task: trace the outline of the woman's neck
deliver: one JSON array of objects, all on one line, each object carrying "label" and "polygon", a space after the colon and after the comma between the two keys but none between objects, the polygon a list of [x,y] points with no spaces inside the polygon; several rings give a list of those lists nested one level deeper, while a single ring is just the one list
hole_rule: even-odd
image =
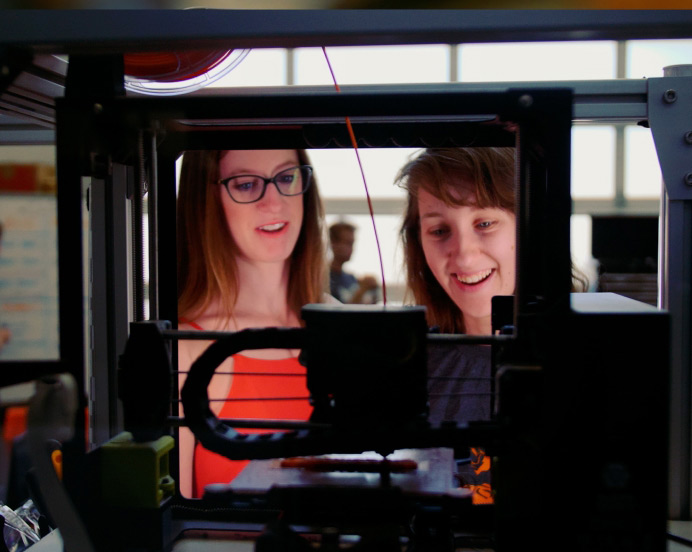
[{"label": "woman's neck", "polygon": [[[230,317],[225,313],[218,300],[214,301],[210,307],[194,321],[205,330],[228,331],[234,332],[249,328],[280,327],[300,327],[300,319],[288,308],[287,297],[289,266],[287,261],[284,267],[278,265],[272,266],[252,265],[240,261],[238,265],[238,295],[234,310]],[[298,356],[298,350],[280,349],[243,351],[244,356],[266,359],[280,359]]]},{"label": "woman's neck", "polygon": [[492,324],[491,317],[490,315],[486,317],[473,317],[465,316],[463,318],[465,334],[472,335],[490,335],[492,332]]},{"label": "woman's neck", "polygon": [[291,312],[287,302],[289,273],[289,260],[282,263],[250,263],[238,259],[238,293],[233,315],[238,327],[277,326],[296,325],[295,315]]}]

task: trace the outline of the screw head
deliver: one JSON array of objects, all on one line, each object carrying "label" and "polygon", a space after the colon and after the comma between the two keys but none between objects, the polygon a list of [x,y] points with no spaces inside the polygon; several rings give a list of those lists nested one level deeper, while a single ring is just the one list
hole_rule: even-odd
[{"label": "screw head", "polygon": [[692,186],[692,172],[689,172],[685,174],[684,179],[685,184],[689,186]]},{"label": "screw head", "polygon": [[677,99],[677,92],[673,89],[669,89],[664,92],[663,96],[663,100],[667,103],[672,103],[676,101]]},{"label": "screw head", "polygon": [[692,144],[692,131],[685,132],[684,139],[687,144]]},{"label": "screw head", "polygon": [[518,100],[519,105],[524,108],[530,108],[533,103],[533,98],[532,96],[528,94],[523,94],[525,95],[520,96]]}]

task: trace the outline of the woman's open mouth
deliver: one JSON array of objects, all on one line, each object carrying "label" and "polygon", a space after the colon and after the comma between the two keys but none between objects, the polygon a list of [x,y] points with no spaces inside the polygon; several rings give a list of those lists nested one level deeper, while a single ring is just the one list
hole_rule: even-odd
[{"label": "woman's open mouth", "polygon": [[276,233],[281,231],[287,226],[287,222],[278,222],[274,223],[265,225],[258,227],[258,231],[269,233]]},{"label": "woman's open mouth", "polygon": [[457,281],[465,285],[470,286],[474,286],[479,284],[487,280],[493,273],[495,269],[487,269],[473,274],[467,275],[463,275],[455,274]]}]

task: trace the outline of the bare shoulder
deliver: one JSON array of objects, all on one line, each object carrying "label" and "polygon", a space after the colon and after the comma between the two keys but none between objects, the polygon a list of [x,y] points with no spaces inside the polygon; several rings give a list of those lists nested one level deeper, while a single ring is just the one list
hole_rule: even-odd
[{"label": "bare shoulder", "polygon": [[[192,320],[184,320],[179,323],[178,330],[189,331],[236,331],[236,328],[232,321],[221,317],[213,312],[206,312]],[[178,356],[180,371],[188,367],[212,344],[213,340],[189,339],[178,339]],[[228,364],[232,363],[231,359]]]}]

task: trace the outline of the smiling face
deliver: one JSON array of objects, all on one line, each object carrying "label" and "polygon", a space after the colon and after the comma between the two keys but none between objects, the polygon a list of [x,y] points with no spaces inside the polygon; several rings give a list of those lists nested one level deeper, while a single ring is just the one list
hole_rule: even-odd
[{"label": "smiling face", "polygon": [[[241,259],[255,263],[284,262],[291,256],[300,233],[303,219],[303,196],[282,196],[274,185],[270,182],[262,199],[254,203],[240,204],[233,201],[224,188],[219,191],[231,235],[239,250]],[[222,157],[219,164],[219,174],[221,179],[242,175],[255,175],[270,178],[282,170],[300,165],[297,152],[293,150],[263,150],[241,151],[227,151]]]},{"label": "smiling face", "polygon": [[491,298],[496,295],[511,295],[515,289],[516,247],[515,216],[512,212],[496,207],[479,208],[468,190],[464,192],[469,197],[460,197],[462,205],[449,205],[421,188],[418,195],[418,207],[420,218],[420,239],[427,264],[439,284],[462,312],[466,334],[491,334]]}]

